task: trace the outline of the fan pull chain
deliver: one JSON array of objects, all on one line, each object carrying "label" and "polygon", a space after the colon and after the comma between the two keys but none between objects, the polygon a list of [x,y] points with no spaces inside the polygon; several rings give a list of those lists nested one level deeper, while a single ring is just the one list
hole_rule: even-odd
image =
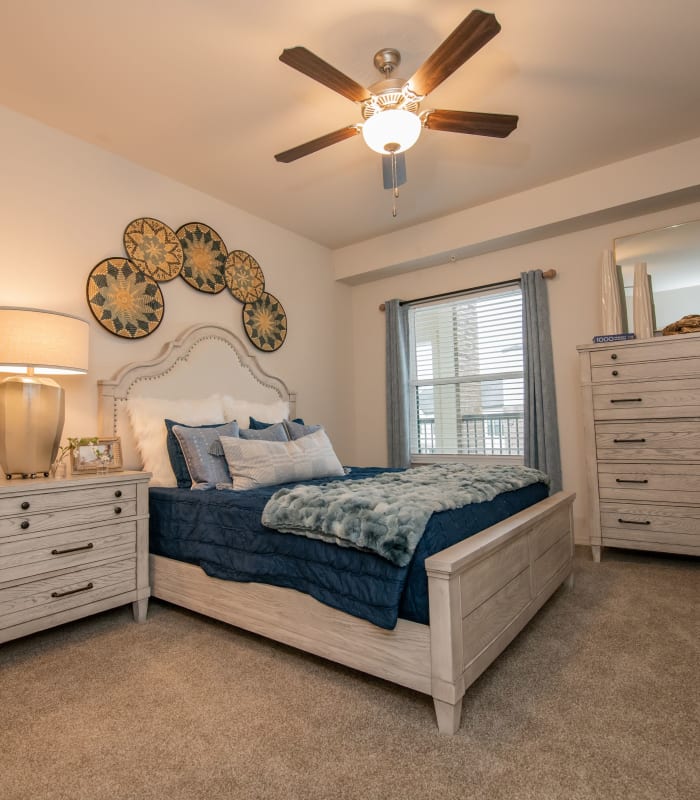
[{"label": "fan pull chain", "polygon": [[391,155],[392,183],[392,194],[393,198],[392,205],[392,215],[395,219],[397,216],[397,207],[396,200],[399,196],[397,171],[396,152],[392,150]]}]

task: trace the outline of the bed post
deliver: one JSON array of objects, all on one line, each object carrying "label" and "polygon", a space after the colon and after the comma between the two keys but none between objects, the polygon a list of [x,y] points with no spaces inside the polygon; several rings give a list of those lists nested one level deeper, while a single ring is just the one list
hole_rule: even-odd
[{"label": "bed post", "polygon": [[462,702],[465,689],[463,674],[462,620],[461,614],[453,612],[461,607],[459,575],[429,569],[428,574],[430,621],[431,680],[431,694],[433,698],[439,732],[452,735],[458,730],[461,719]]}]

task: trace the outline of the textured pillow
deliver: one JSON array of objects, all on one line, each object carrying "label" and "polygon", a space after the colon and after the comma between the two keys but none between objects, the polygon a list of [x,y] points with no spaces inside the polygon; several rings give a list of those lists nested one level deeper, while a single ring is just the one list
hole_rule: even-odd
[{"label": "textured pillow", "polygon": [[193,490],[201,490],[214,488],[218,485],[231,484],[225,457],[213,455],[208,451],[212,442],[222,435],[232,438],[238,435],[239,428],[237,422],[233,421],[216,427],[192,427],[177,425],[173,425],[172,430],[180,445],[190,476]]},{"label": "textured pillow", "polygon": [[290,437],[284,424],[282,422],[269,425],[262,429],[248,429],[240,430],[240,438],[251,440],[278,441],[288,441]]},{"label": "textured pillow", "polygon": [[295,440],[301,438],[322,429],[322,425],[305,425],[302,420],[285,420],[284,424],[289,440]]},{"label": "textured pillow", "polygon": [[[258,420],[251,416],[249,419],[249,428],[252,430],[262,430],[270,426],[275,423],[265,422]],[[304,420],[299,418],[292,420],[299,424],[304,424]],[[283,420],[283,422],[287,423],[287,420]]]},{"label": "textured pillow", "polygon": [[265,420],[271,423],[281,422],[289,416],[289,405],[287,401],[280,400],[269,403],[240,400],[224,394],[222,401],[225,419],[237,419],[240,429],[247,429],[250,416],[258,419]]},{"label": "textured pillow", "polygon": [[325,432],[320,430],[295,441],[281,442],[258,440],[248,440],[231,437],[221,436],[220,440],[223,446],[234,490],[245,490],[263,486],[316,478],[342,476],[344,471]]},{"label": "textured pillow", "polygon": [[[172,429],[176,425],[183,427],[195,427],[184,425],[178,421],[166,419],[165,423],[167,434],[166,443],[171,466],[175,475],[178,488],[190,488],[192,485],[192,481],[185,457],[179,442]],[[228,423],[224,423],[223,427],[220,423],[215,423],[211,425],[196,426],[204,428],[222,428],[222,432]],[[223,457],[223,448],[216,454]],[[227,433],[227,435],[237,435],[237,433]],[[236,431],[239,430],[236,423]],[[212,453],[211,447],[208,452]]]},{"label": "textured pillow", "polygon": [[221,395],[213,395],[207,398],[196,400],[170,400],[158,398],[136,397],[127,399],[127,409],[135,439],[142,461],[144,470],[153,474],[149,485],[175,487],[177,483],[167,451],[167,430],[164,423],[164,419],[172,419],[186,425],[197,425],[211,423],[224,423],[224,418]]}]

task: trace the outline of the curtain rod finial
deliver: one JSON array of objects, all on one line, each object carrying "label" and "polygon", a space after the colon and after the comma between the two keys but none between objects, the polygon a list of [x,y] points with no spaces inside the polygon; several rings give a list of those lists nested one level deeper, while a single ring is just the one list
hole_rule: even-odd
[{"label": "curtain rod finial", "polygon": [[381,303],[378,308],[379,308],[379,311],[384,312],[386,309],[386,307],[385,303]]}]

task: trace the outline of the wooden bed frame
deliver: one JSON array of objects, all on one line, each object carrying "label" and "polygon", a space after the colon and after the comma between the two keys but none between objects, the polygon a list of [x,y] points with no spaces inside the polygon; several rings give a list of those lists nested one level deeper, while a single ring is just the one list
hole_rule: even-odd
[{"label": "wooden bed frame", "polygon": [[[574,548],[572,514],[573,493],[561,492],[427,559],[430,617],[430,626],[401,619],[391,632],[329,607],[298,591],[262,584],[232,582],[209,577],[199,567],[159,556],[150,555],[151,594],[161,599],[432,696],[440,732],[453,735],[459,727],[464,692],[513,639],[563,582],[572,585]],[[217,392],[256,401],[289,400],[291,417],[295,415],[295,397],[281,380],[265,373],[235,334],[219,326],[203,325],[188,329],[153,361],[127,365],[112,380],[98,381],[101,435],[121,436],[125,466],[140,467],[126,412],[126,399],[131,396],[194,398]]]}]

